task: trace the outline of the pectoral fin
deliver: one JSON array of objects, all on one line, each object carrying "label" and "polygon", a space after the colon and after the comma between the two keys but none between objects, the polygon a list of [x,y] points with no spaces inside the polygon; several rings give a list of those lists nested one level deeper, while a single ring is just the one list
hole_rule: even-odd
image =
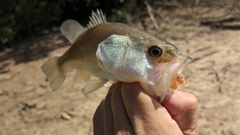
[{"label": "pectoral fin", "polygon": [[107,88],[111,87],[114,82],[115,81],[110,80],[104,84],[104,87],[108,87]]},{"label": "pectoral fin", "polygon": [[87,83],[84,89],[83,88],[83,93],[86,94],[90,93],[98,89],[104,85],[108,80],[103,80],[97,79],[93,78],[95,79],[90,79]]}]

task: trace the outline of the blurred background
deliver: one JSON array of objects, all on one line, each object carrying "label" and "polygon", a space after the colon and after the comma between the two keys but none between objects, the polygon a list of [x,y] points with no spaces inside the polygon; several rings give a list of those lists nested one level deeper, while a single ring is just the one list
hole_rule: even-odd
[{"label": "blurred background", "polygon": [[184,73],[191,84],[189,87],[182,87],[181,90],[192,93],[198,98],[199,104],[199,133],[206,135],[238,135],[240,124],[240,92],[239,88],[240,72],[240,0],[221,0],[217,1],[199,0],[84,0],[40,0],[1,0],[0,5],[0,135],[38,135],[47,134],[63,135],[67,134],[76,135],[92,135],[92,117],[96,108],[107,92],[107,88],[103,88],[87,95],[85,95],[80,91],[72,89],[72,77],[75,71],[71,71],[67,74],[67,78],[60,90],[53,92],[50,90],[46,77],[42,72],[40,68],[45,61],[55,56],[61,55],[70,47],[70,43],[66,39],[60,32],[59,28],[62,22],[67,19],[74,19],[81,23],[83,26],[87,26],[91,12],[100,9],[105,13],[109,22],[115,21],[125,23],[144,30],[159,38],[170,42],[177,46],[184,54],[192,57],[194,61],[185,68]]},{"label": "blurred background", "polygon": [[9,0],[1,0],[0,10],[0,23],[1,27],[0,31],[1,47],[3,50],[3,45],[7,46],[12,46],[14,41],[40,34],[46,34],[50,32],[57,32],[60,25],[64,20],[69,19],[74,19],[82,23],[86,24],[88,21],[88,17],[92,11],[97,9],[101,9],[108,14],[108,19],[111,21],[119,21],[126,22],[131,20],[131,15],[136,7],[141,4],[141,0],[87,0],[55,0],[51,1],[45,0]]}]

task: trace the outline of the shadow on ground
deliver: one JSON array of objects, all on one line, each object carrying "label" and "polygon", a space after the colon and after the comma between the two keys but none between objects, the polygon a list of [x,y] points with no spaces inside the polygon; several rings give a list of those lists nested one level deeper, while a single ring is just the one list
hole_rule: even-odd
[{"label": "shadow on ground", "polygon": [[64,36],[60,33],[57,34],[53,34],[47,35],[40,37],[36,37],[29,40],[22,41],[13,47],[9,49],[5,49],[4,51],[0,53],[0,63],[1,61],[0,68],[0,74],[8,72],[9,71],[5,68],[11,63],[7,62],[9,60],[13,60],[15,65],[22,63],[26,63],[32,61],[38,60],[42,58],[47,57],[51,51],[64,47],[69,46],[70,44]]}]

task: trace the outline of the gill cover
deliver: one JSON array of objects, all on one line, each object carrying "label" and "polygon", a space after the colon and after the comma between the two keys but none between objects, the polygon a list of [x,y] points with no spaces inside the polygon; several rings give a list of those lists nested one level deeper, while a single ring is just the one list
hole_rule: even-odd
[{"label": "gill cover", "polygon": [[99,67],[104,71],[112,74],[119,81],[131,82],[136,81],[146,81],[148,77],[148,73],[153,67],[149,63],[145,53],[145,48],[144,44],[140,43],[133,42],[128,36],[118,35],[112,35],[100,43],[96,52]]}]

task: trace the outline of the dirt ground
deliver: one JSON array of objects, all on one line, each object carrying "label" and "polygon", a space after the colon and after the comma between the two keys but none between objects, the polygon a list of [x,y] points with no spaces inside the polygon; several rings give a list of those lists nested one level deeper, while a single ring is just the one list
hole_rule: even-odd
[{"label": "dirt ground", "polygon": [[[168,41],[176,45],[183,53],[192,57],[194,61],[186,67],[184,72],[191,84],[189,87],[182,87],[181,90],[189,92],[195,95],[199,102],[199,133],[202,135],[239,135],[240,121],[240,92],[239,88],[240,72],[240,19],[239,2],[222,1],[213,4],[209,2],[201,3],[186,3],[182,4],[166,3],[160,9],[158,4],[152,7],[156,11],[155,16],[156,23],[159,27],[157,31],[154,26],[153,21],[149,18],[147,10],[142,11],[133,17],[134,19],[131,25],[142,28],[160,38]],[[0,135],[67,135],[92,135],[92,117],[96,108],[100,102],[106,95],[107,88],[103,88],[87,95],[82,94],[81,91],[72,90],[72,78],[74,71],[69,72],[66,80],[60,90],[53,92],[50,89],[45,76],[40,69],[40,66],[51,57],[63,54],[70,46],[69,42],[65,39],[61,33],[55,33],[22,41],[16,48],[6,49],[0,53]]]}]

